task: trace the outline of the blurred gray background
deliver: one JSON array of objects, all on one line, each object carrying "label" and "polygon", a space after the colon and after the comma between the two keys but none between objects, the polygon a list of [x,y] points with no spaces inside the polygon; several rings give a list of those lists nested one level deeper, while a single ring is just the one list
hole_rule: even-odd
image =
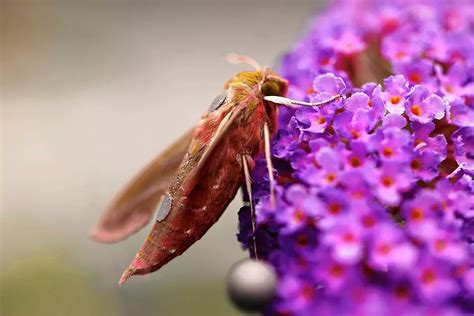
[{"label": "blurred gray background", "polygon": [[122,243],[113,245],[97,244],[89,239],[89,230],[104,207],[121,186],[139,169],[198,120],[228,78],[247,67],[228,64],[223,57],[230,52],[248,54],[264,65],[275,65],[282,54],[303,34],[309,18],[321,5],[318,1],[275,0],[259,1],[78,1],[2,1],[0,10],[1,70],[1,311],[1,315],[233,315],[238,314],[227,301],[224,286],[225,275],[231,265],[246,255],[236,240],[238,199],[228,209],[222,218],[199,243],[160,271],[147,277],[135,277],[123,287],[118,287],[117,280],[141,245],[150,227]]}]

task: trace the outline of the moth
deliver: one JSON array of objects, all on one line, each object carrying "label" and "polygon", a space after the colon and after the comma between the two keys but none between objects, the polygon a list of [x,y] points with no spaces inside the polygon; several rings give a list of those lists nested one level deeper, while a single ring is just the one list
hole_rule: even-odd
[{"label": "moth", "polygon": [[[252,198],[250,173],[254,167],[254,158],[260,154],[265,153],[271,188],[270,196],[274,204],[274,183],[269,142],[277,129],[277,105],[292,106],[318,106],[335,100],[340,96],[335,96],[323,102],[313,103],[298,101],[285,98],[289,82],[267,67],[262,67],[250,57],[237,55],[233,55],[228,58],[231,62],[250,64],[255,70],[239,72],[225,84],[221,94],[216,97],[207,111],[202,116],[196,127],[190,130],[156,158],[137,175],[117,196],[107,208],[92,232],[93,238],[99,241],[109,243],[120,241],[135,233],[149,222],[156,211],[153,227],[141,248],[120,279],[119,284],[122,284],[133,275],[144,275],[157,270],[174,258],[180,255],[204,235],[218,219],[235,196],[240,186],[244,183],[251,202]],[[250,204],[252,219],[254,215],[252,202]],[[254,231],[256,221],[252,220]]]}]

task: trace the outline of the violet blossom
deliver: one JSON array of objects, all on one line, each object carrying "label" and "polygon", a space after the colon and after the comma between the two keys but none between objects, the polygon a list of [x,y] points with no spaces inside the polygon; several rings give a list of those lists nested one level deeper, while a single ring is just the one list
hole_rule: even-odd
[{"label": "violet blossom", "polygon": [[[272,315],[456,315],[474,314],[474,5],[466,1],[355,0],[337,0],[315,19],[310,30],[283,59],[280,73],[290,81],[288,97],[319,102],[341,93],[343,98],[320,107],[290,109],[280,108],[278,130],[272,140],[276,206],[270,200],[270,181],[263,156],[256,160],[252,187],[257,227],[255,234],[258,256],[273,265],[279,279],[276,297],[263,314]],[[246,205],[239,213],[239,242],[254,255],[250,209]]]}]

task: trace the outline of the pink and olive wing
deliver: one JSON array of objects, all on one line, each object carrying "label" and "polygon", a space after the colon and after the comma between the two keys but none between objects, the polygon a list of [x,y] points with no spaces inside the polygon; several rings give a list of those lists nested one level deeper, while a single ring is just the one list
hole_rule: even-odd
[{"label": "pink and olive wing", "polygon": [[[206,144],[194,139],[190,146],[190,152],[201,152],[198,161],[189,161],[181,166],[176,182],[182,189],[181,195],[177,196],[166,194],[158,212],[157,221],[134,259],[120,279],[119,284],[122,284],[134,274],[147,274],[156,270],[187,249],[193,243],[202,236],[215,221],[210,214],[211,210],[199,212],[190,212],[196,205],[190,202],[191,196],[200,195],[204,198],[205,194],[199,194],[195,192],[197,182],[202,180],[202,173],[212,169],[210,165],[211,161],[221,160],[225,155],[223,149],[218,146],[224,136],[241,112],[242,106],[235,108],[225,115],[214,132],[210,141]],[[193,230],[188,228],[190,221],[194,226]],[[217,214],[221,214],[223,209],[214,210]],[[221,177],[219,181],[228,181],[226,177]],[[237,188],[241,178],[233,174],[240,179],[235,182]],[[202,234],[196,233],[201,229]],[[207,181],[209,181],[209,177],[204,177]],[[203,126],[198,125],[198,129]],[[218,186],[223,186],[217,182]],[[193,231],[194,233],[187,233]]]},{"label": "pink and olive wing", "polygon": [[144,168],[116,197],[105,211],[97,224],[92,231],[92,237],[98,241],[110,243],[116,242],[126,238],[139,230],[149,222],[161,197],[174,177],[182,161],[186,154],[193,137],[194,128],[185,134],[163,152]]}]

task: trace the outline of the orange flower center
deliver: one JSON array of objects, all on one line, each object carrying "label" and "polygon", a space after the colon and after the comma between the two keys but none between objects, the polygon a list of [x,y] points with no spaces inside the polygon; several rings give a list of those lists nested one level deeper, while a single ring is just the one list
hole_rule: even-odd
[{"label": "orange flower center", "polygon": [[377,249],[378,252],[385,255],[390,253],[392,250],[392,249],[391,245],[387,244],[382,244],[378,246]]},{"label": "orange flower center", "polygon": [[410,167],[414,170],[419,170],[421,166],[421,161],[417,158],[416,158],[411,162]]},{"label": "orange flower center", "polygon": [[350,160],[350,163],[352,167],[356,168],[360,166],[362,165],[360,164],[362,164],[360,159],[356,157],[352,157]]},{"label": "orange flower center", "polygon": [[317,120],[318,124],[322,124],[326,123],[326,119],[323,117],[321,117]]},{"label": "orange flower center", "polygon": [[454,88],[450,85],[445,85],[445,90],[450,93],[452,93],[454,90]]},{"label": "orange flower center", "polygon": [[335,173],[331,172],[330,172],[326,175],[326,179],[328,183],[330,183],[335,182],[333,181],[337,178],[336,177]]},{"label": "orange flower center", "polygon": [[395,296],[400,299],[404,299],[408,298],[410,293],[408,288],[405,286],[397,286],[395,290]]},{"label": "orange flower center", "polygon": [[309,286],[305,286],[302,290],[302,292],[301,293],[304,298],[309,300],[310,298],[311,300],[314,295],[314,291],[315,292],[314,288],[313,288]]},{"label": "orange flower center", "polygon": [[395,55],[395,56],[397,59],[401,59],[407,56],[407,53],[403,51],[398,51]]},{"label": "orange flower center", "polygon": [[408,79],[413,82],[416,83],[421,83],[421,77],[418,73],[414,72],[413,72],[409,74]]},{"label": "orange flower center", "polygon": [[293,217],[296,222],[300,222],[304,220],[305,216],[305,214],[300,210],[296,210],[293,215]]},{"label": "orange flower center", "polygon": [[349,232],[350,233],[346,233],[343,237],[343,241],[349,243],[354,242],[355,240],[355,236],[353,234]]},{"label": "orange flower center", "polygon": [[440,252],[441,252],[446,249],[447,245],[446,241],[442,239],[439,239],[435,241],[435,249]]},{"label": "orange flower center", "polygon": [[364,192],[360,191],[356,191],[352,192],[351,196],[355,199],[360,199],[364,197],[364,195],[365,197]]},{"label": "orange flower center", "polygon": [[387,176],[383,176],[385,177],[382,177],[381,182],[385,187],[389,187],[392,186],[394,182],[392,178]]},{"label": "orange flower center", "polygon": [[416,104],[411,106],[411,112],[416,116],[420,116],[422,113],[421,107],[418,105]]},{"label": "orange flower center", "polygon": [[344,270],[342,266],[337,264],[336,264],[332,266],[331,267],[329,270],[329,274],[332,276],[336,277],[340,277],[343,273]]},{"label": "orange flower center", "polygon": [[432,269],[428,268],[424,270],[421,275],[421,281],[426,284],[428,284],[434,282],[436,279],[436,275],[434,271]]},{"label": "orange flower center", "polygon": [[369,215],[365,215],[362,219],[362,225],[367,228],[373,227],[375,225],[375,221],[374,217],[373,217]]},{"label": "orange flower center", "polygon": [[389,147],[384,147],[382,151],[382,154],[386,157],[392,157],[394,153],[392,149]]},{"label": "orange flower center", "polygon": [[417,207],[413,207],[411,210],[410,214],[410,218],[416,221],[418,221],[422,219],[423,217],[423,211],[422,209]]},{"label": "orange flower center", "polygon": [[392,104],[396,105],[397,104],[400,102],[401,98],[400,96],[391,96],[390,100]]},{"label": "orange flower center", "polygon": [[299,246],[304,247],[308,245],[308,237],[306,235],[302,234],[298,236],[296,241]]},{"label": "orange flower center", "polygon": [[335,215],[339,214],[342,208],[342,206],[338,203],[330,203],[328,207],[328,212],[333,215]]}]

